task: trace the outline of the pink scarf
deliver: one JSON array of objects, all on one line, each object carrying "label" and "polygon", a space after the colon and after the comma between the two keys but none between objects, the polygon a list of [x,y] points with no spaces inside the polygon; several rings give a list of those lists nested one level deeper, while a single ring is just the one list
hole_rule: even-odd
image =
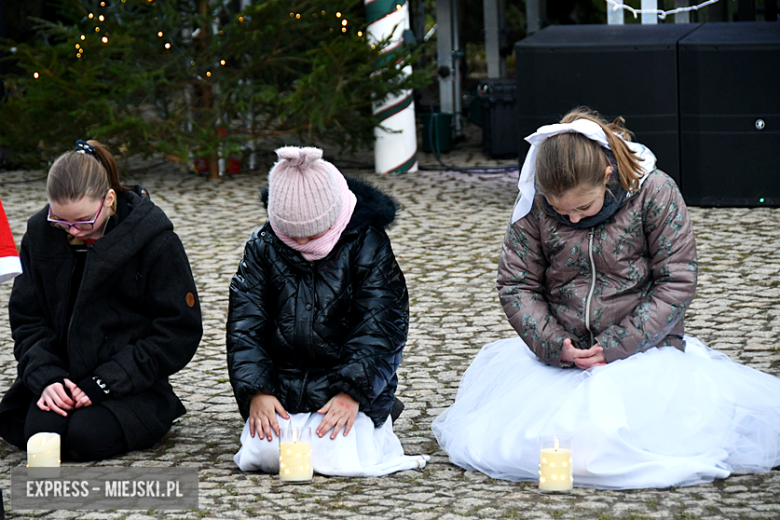
[{"label": "pink scarf", "polygon": [[342,198],[342,207],[339,215],[336,220],[324,234],[303,244],[299,244],[295,239],[282,233],[276,228],[272,219],[269,220],[275,233],[286,245],[295,250],[300,252],[307,261],[313,261],[322,259],[330,253],[342,234],[350,220],[357,202],[356,196],[350,191],[345,179],[342,175],[338,175],[338,180]]}]

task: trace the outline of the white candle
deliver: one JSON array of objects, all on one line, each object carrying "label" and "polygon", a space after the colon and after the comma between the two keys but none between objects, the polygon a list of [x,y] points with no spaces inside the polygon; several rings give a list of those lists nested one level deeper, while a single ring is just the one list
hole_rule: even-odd
[{"label": "white candle", "polygon": [[28,475],[32,476],[49,477],[54,477],[59,476],[60,458],[60,448],[61,444],[60,435],[56,433],[42,432],[34,435],[27,441],[28,469]]},{"label": "white candle", "polygon": [[303,432],[299,432],[299,428],[290,428],[286,431],[283,431],[280,440],[280,480],[290,482],[310,481],[313,476],[313,470],[311,462],[311,443],[310,428],[306,428]]},{"label": "white candle", "polygon": [[555,437],[552,447],[546,447],[546,443],[543,441],[540,455],[539,478],[539,489],[542,491],[569,491],[573,489],[572,454],[572,450],[567,447],[561,447],[558,437]]}]

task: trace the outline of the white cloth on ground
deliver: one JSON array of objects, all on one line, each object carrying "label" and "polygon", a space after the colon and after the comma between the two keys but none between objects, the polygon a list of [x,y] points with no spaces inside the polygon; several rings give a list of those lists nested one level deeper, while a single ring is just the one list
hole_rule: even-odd
[{"label": "white cloth on ground", "polygon": [[[331,476],[372,477],[381,476],[400,471],[423,468],[430,459],[429,455],[405,456],[399,440],[393,431],[390,418],[378,429],[367,415],[360,411],[350,433],[345,437],[342,429],[334,440],[330,438],[332,431],[321,438],[315,433],[325,414],[311,413],[290,414],[290,421],[286,420],[277,415],[280,427],[290,427],[311,428],[312,440],[312,467],[315,473]],[[274,434],[272,441],[250,436],[247,420],[241,435],[241,448],[234,457],[234,462],[243,471],[260,471],[272,474],[279,474],[279,438]]]},{"label": "white cloth on ground", "polygon": [[724,354],[709,348],[695,338],[686,336],[686,352],[670,347],[655,348],[590,370],[552,368],[539,361],[519,337],[503,340],[484,346],[464,375],[454,404],[432,423],[433,432],[453,463],[504,480],[538,480],[540,435],[572,436],[574,486],[614,489],[652,488],[694,484],[728,476],[733,472],[766,472],[780,463],[780,379],[732,361]]}]

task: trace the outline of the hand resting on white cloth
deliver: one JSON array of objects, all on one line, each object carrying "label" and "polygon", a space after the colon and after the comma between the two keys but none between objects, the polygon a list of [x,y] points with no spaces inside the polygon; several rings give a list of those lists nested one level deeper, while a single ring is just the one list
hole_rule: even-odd
[{"label": "hand resting on white cloth", "polygon": [[[371,420],[363,412],[359,412],[352,429],[347,436],[340,434],[334,439],[327,435],[321,438],[313,433],[325,416],[315,413],[290,414],[290,421],[277,416],[281,428],[296,427],[312,429],[312,465],[314,472],[322,475],[335,476],[368,477],[381,476],[400,471],[423,468],[430,459],[429,455],[406,456],[400,442],[393,431],[390,417],[381,427],[376,428]],[[276,435],[271,441],[250,435],[248,423],[246,423],[241,434],[241,447],[233,460],[242,471],[260,471],[271,474],[279,474],[279,440]]]}]

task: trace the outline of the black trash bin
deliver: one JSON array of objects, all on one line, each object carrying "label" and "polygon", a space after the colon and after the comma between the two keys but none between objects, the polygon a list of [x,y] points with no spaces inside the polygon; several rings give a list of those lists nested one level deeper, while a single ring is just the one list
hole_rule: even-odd
[{"label": "black trash bin", "polygon": [[517,87],[516,80],[512,78],[484,79],[480,84],[477,91],[482,110],[482,117],[483,139],[482,144],[484,153],[494,158],[501,158],[518,157],[518,137],[517,133],[516,98]]}]

